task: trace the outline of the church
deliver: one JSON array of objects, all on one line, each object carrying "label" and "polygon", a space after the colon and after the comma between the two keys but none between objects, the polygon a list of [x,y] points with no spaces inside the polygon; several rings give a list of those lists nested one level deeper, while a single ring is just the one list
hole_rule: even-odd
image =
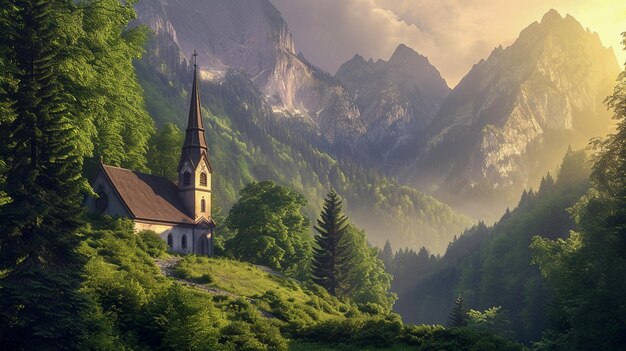
[{"label": "church", "polygon": [[126,217],[133,220],[136,231],[151,230],[157,233],[168,245],[173,252],[184,254],[213,255],[213,233],[215,225],[211,217],[211,180],[212,170],[208,155],[208,149],[203,124],[198,86],[198,75],[195,63],[189,113],[185,138],[177,168],[178,182],[173,182],[167,178],[138,172],[127,169],[106,165],[101,162],[98,172],[92,183],[92,187],[99,197],[87,199],[87,206],[90,211],[121,217]]}]

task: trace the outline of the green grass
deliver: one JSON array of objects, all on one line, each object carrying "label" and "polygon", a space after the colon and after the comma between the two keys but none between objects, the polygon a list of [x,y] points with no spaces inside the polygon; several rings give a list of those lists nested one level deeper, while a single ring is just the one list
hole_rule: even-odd
[{"label": "green grass", "polygon": [[249,299],[260,309],[270,313],[285,321],[297,320],[307,325],[314,322],[337,317],[344,317],[347,312],[354,313],[357,308],[353,305],[340,301],[318,286],[302,283],[289,278],[281,277],[267,272],[249,263],[222,258],[210,258],[198,256],[185,256],[175,268],[176,274],[182,278]]}]

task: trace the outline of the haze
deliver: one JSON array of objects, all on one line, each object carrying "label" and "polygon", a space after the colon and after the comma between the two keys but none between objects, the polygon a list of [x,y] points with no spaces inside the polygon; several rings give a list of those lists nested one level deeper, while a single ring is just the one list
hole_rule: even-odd
[{"label": "haze", "polygon": [[498,45],[508,46],[516,39],[520,31],[534,21],[538,21],[550,8],[554,8],[562,15],[571,14],[584,26],[599,34],[605,46],[612,46],[621,65],[626,59],[626,52],[622,49],[620,33],[626,31],[626,4],[622,1],[572,0],[533,0],[523,1],[473,0],[314,0],[270,0],[281,12],[295,38],[297,50],[302,52],[313,63],[332,73],[343,63],[358,53],[367,58],[387,60],[399,43],[404,43],[426,56],[439,70],[450,86],[454,87],[476,62],[485,57]]}]

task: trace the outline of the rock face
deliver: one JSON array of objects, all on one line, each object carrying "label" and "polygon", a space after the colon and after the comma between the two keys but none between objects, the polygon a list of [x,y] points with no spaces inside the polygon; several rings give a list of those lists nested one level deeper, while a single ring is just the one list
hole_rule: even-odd
[{"label": "rock face", "polygon": [[232,69],[245,72],[266,97],[276,111],[287,117],[306,123],[329,144],[354,151],[358,139],[365,131],[357,109],[347,91],[334,79],[295,54],[293,38],[279,12],[268,0],[142,0],[135,5],[139,21],[148,25],[160,36],[170,38],[173,45],[177,45],[187,61],[194,49],[198,52],[198,63],[206,79],[221,77],[227,70]]},{"label": "rock face", "polygon": [[477,63],[445,100],[427,131],[428,139],[421,147],[420,158],[405,169],[404,177],[452,201],[467,200],[475,211],[480,205],[479,201],[502,207],[518,197],[522,189],[535,186],[543,175],[557,166],[568,146],[581,147],[591,138],[606,133],[610,124],[610,116],[603,104],[604,98],[610,93],[619,69],[613,50],[603,47],[598,35],[585,29],[571,16],[561,17],[556,11],[550,10],[539,23],[535,22],[522,31],[518,39],[509,47],[495,49],[488,58]]},{"label": "rock face", "polygon": [[401,43],[397,48],[389,60],[367,61],[358,55],[342,65],[335,75],[351,93],[359,109],[366,131],[365,140],[370,150],[370,154],[380,156],[386,160],[394,157],[396,152],[428,127],[450,89],[435,67],[430,64],[428,59]]}]

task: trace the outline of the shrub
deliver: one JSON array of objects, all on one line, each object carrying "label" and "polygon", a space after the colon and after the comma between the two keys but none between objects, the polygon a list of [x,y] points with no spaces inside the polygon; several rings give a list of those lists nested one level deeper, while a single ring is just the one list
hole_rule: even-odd
[{"label": "shrub", "polygon": [[152,257],[159,257],[167,251],[168,247],[166,242],[160,238],[158,234],[153,231],[147,230],[143,230],[137,233],[140,240],[139,244],[142,249]]}]

